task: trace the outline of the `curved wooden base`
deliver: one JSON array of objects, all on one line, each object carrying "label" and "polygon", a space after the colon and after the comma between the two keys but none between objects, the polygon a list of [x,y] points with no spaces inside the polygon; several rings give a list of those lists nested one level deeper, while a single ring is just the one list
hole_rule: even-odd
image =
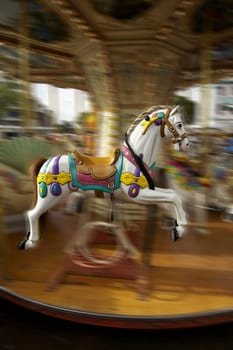
[{"label": "curved wooden base", "polygon": [[233,311],[229,309],[216,311],[203,312],[192,314],[170,315],[152,316],[154,317],[141,316],[119,315],[88,312],[66,308],[38,302],[38,301],[26,298],[11,291],[3,287],[0,287],[0,297],[4,298],[9,301],[27,309],[57,318],[75,322],[100,326],[113,327],[131,329],[172,329],[198,327],[207,326],[232,322],[233,318]]},{"label": "curved wooden base", "polygon": [[[151,289],[146,298],[140,298],[135,287],[135,280],[131,278],[127,279],[97,276],[91,276],[66,273],[54,291],[48,291],[49,281],[67,256],[64,250],[66,244],[74,239],[72,234],[77,228],[77,217],[63,215],[57,212],[51,212],[43,228],[44,233],[39,248],[29,251],[17,251],[17,243],[24,237],[22,232],[7,235],[3,281],[0,288],[0,296],[12,302],[41,313],[72,321],[111,327],[151,329],[194,327],[229,322],[233,320],[233,293],[232,276],[233,262],[231,249],[233,241],[232,224],[216,221],[216,216],[210,216],[208,226],[208,234],[198,234],[191,228],[183,240],[174,243],[170,241],[168,232],[162,229],[156,230],[154,244],[147,267],[151,285]],[[154,227],[161,227],[158,222],[154,222]]]}]

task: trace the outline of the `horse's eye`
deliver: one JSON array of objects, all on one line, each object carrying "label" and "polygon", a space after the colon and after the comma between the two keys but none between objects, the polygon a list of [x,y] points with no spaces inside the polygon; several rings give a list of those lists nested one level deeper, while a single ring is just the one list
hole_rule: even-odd
[{"label": "horse's eye", "polygon": [[144,119],[147,121],[151,120],[150,119],[150,118],[147,114],[147,117],[146,115]]},{"label": "horse's eye", "polygon": [[178,126],[179,129],[181,129],[183,125],[181,124],[183,123],[179,123]]}]

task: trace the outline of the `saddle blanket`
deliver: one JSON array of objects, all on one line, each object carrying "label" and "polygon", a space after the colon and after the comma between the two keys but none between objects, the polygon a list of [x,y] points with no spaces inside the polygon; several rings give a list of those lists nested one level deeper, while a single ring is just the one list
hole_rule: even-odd
[{"label": "saddle blanket", "polygon": [[83,174],[78,171],[77,166],[77,162],[73,154],[69,154],[69,161],[72,178],[72,184],[74,188],[79,188],[85,191],[90,190],[97,190],[109,193],[113,190],[115,190],[120,187],[120,178],[122,170],[123,156],[122,152],[121,150],[118,158],[115,164],[117,170],[115,174],[112,176],[108,178],[101,180],[97,180],[92,177],[91,174]]}]

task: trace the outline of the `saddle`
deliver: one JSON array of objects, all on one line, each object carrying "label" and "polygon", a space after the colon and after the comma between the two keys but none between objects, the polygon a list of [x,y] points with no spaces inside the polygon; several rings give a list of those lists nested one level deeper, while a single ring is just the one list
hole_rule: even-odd
[{"label": "saddle", "polygon": [[93,179],[98,180],[103,180],[107,179],[115,174],[117,170],[115,166],[115,164],[118,158],[120,153],[120,150],[121,149],[117,148],[112,151],[110,155],[102,157],[98,157],[90,156],[74,151],[73,154],[77,162],[77,169],[81,174],[90,175]]}]

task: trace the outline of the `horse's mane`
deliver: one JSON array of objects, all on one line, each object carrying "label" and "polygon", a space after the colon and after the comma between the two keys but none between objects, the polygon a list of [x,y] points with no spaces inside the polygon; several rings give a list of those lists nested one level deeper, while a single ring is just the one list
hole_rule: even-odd
[{"label": "horse's mane", "polygon": [[144,111],[140,113],[130,126],[128,130],[127,131],[127,135],[130,135],[135,128],[139,123],[141,121],[146,117],[146,115],[150,114],[156,111],[157,110],[162,109],[166,109],[171,108],[171,106],[165,105],[155,105]]}]

